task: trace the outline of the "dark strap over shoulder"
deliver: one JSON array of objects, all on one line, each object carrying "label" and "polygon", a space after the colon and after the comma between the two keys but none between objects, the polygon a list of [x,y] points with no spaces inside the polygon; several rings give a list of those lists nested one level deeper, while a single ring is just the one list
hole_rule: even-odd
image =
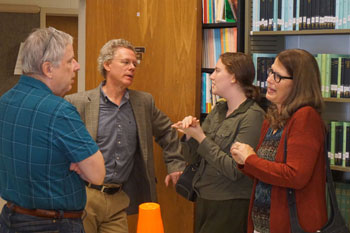
[{"label": "dark strap over shoulder", "polygon": [[[330,233],[348,233],[350,232],[346,226],[345,222],[338,208],[337,200],[336,199],[334,183],[330,167],[327,151],[326,137],[327,137],[325,132],[324,151],[326,166],[326,178],[327,182],[326,183],[329,196],[330,200],[330,204],[331,214],[326,225],[321,228],[323,229],[317,230],[317,232]],[[287,197],[289,209],[291,230],[292,233],[307,233],[301,227],[298,220],[298,216],[297,212],[295,196],[295,190],[287,187]],[[287,155],[287,144],[288,130],[285,134],[284,147],[284,163],[286,163]]]}]

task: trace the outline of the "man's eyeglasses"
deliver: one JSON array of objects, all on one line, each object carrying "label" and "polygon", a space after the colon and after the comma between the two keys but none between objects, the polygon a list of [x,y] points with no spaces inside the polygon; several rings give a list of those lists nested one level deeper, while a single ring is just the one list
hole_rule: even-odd
[{"label": "man's eyeglasses", "polygon": [[54,35],[56,31],[56,29],[52,27],[48,27],[50,28],[48,29],[51,33],[50,37],[49,37],[48,41],[45,46],[43,52],[43,58],[51,41],[52,37],[54,37]]},{"label": "man's eyeglasses", "polygon": [[127,66],[132,64],[135,68],[139,65],[138,64],[137,62],[126,59],[117,59],[122,65]]},{"label": "man's eyeglasses", "polygon": [[290,77],[282,76],[275,72],[270,68],[267,69],[267,74],[269,77],[272,73],[273,75],[274,80],[277,84],[278,83],[283,79],[288,79],[293,80],[293,77]]}]

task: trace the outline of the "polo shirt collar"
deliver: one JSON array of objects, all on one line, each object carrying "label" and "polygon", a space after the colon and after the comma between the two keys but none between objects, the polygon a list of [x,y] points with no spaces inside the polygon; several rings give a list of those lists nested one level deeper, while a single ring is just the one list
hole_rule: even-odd
[{"label": "polo shirt collar", "polygon": [[32,87],[47,91],[48,92],[52,94],[53,94],[52,90],[44,83],[41,81],[32,77],[24,75],[21,75],[19,82]]}]

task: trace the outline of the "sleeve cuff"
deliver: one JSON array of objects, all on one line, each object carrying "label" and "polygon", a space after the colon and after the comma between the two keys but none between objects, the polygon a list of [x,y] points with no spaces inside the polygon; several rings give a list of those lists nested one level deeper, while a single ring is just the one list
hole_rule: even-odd
[{"label": "sleeve cuff", "polygon": [[204,156],[211,153],[207,153],[210,151],[216,146],[217,146],[210,138],[206,137],[205,138],[198,146],[197,151],[202,157],[206,157]]},{"label": "sleeve cuff", "polygon": [[256,154],[252,154],[248,156],[245,162],[245,164],[237,166],[241,169],[241,170],[245,172],[250,174],[251,171],[254,170],[254,166],[250,165],[253,164],[255,159],[258,158]]}]

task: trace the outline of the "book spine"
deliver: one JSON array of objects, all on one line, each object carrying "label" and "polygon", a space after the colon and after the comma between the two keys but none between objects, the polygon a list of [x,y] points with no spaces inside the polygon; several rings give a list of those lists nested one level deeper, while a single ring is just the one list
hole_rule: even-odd
[{"label": "book spine", "polygon": [[336,0],[335,11],[335,29],[339,29],[339,10],[340,12],[339,4],[339,0]]},{"label": "book spine", "polygon": [[347,61],[346,63],[346,58],[342,58],[341,61],[341,74],[338,78],[338,93],[337,97],[340,98],[344,98],[344,82],[347,70],[346,67]]},{"label": "book spine", "polygon": [[347,23],[348,11],[348,1],[345,1],[343,4],[343,18],[342,27],[343,29],[347,29],[348,27]]},{"label": "book spine", "polygon": [[331,132],[330,149],[330,155],[329,153],[330,160],[330,164],[332,165],[336,165],[336,127],[339,122],[332,121],[331,124],[331,129],[330,134]]},{"label": "book spine", "polygon": [[211,98],[212,88],[211,81],[208,75],[206,77],[206,111],[208,114],[211,110]]},{"label": "book spine", "polygon": [[[345,165],[346,167],[350,167],[350,122],[346,122],[344,125],[345,129],[344,130],[345,132],[344,133],[346,134],[345,139]],[[350,209],[350,206],[349,207]]]},{"label": "book spine", "polygon": [[347,27],[344,29],[349,29],[350,27],[350,1],[346,2],[348,3],[348,7],[347,18]]},{"label": "book spine", "polygon": [[342,122],[338,122],[338,123],[335,127],[335,134],[336,132],[335,139],[335,165],[342,166],[343,164],[343,124]]},{"label": "book spine", "polygon": [[311,0],[311,24],[310,29],[316,29],[316,1],[319,1],[317,0]]},{"label": "book spine", "polygon": [[[344,79],[344,98],[350,98],[350,69],[346,69],[346,73]],[[349,63],[350,58],[348,57],[346,59]]]},{"label": "book spine", "polygon": [[337,97],[338,81],[338,63],[339,59],[337,58],[332,58],[331,61],[331,74],[330,91],[330,97],[336,98]]},{"label": "book spine", "polygon": [[343,29],[343,19],[342,21],[344,12],[343,10],[344,6],[344,0],[338,0],[339,2],[339,8],[338,23],[338,29]]},{"label": "book spine", "polygon": [[206,113],[206,75],[207,75],[206,73],[202,73],[202,88],[201,95],[202,93],[201,100],[201,113]]},{"label": "book spine", "polygon": [[273,0],[273,31],[277,31],[278,29],[278,19],[279,21],[278,16],[278,0]]}]

